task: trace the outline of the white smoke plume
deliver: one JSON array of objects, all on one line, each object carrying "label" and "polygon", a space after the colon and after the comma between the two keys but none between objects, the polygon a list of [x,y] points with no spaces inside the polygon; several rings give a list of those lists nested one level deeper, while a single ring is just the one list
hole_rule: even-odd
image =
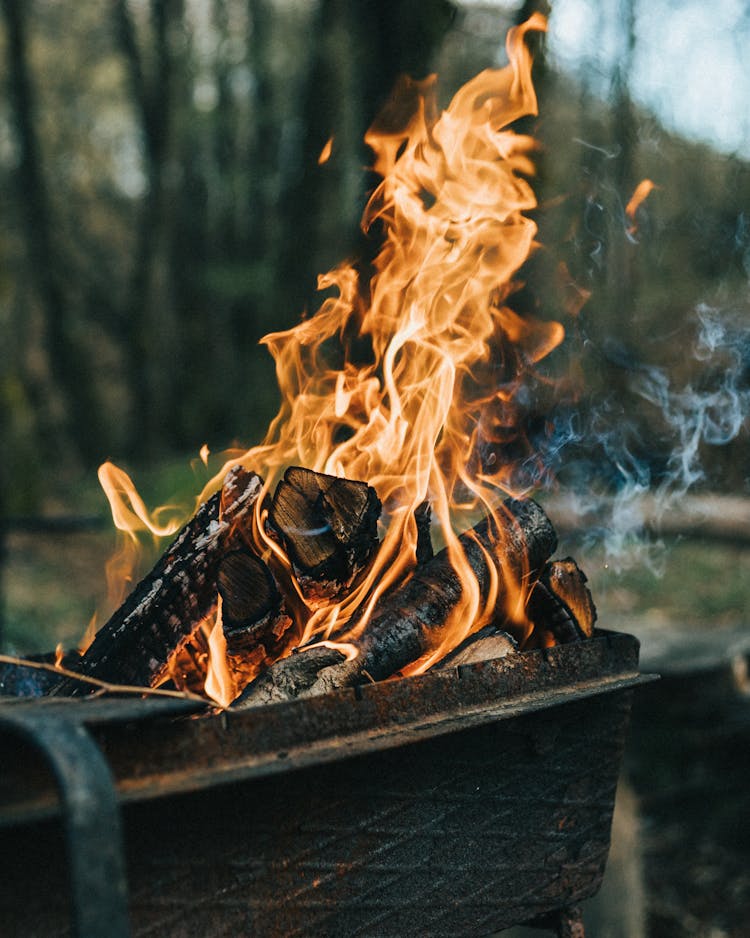
[{"label": "white smoke plume", "polygon": [[[703,483],[710,487],[710,448],[725,446],[747,430],[750,413],[750,329],[728,314],[703,303],[696,308],[696,337],[685,352],[695,364],[693,383],[678,384],[665,369],[645,364],[630,368],[629,390],[635,403],[630,414],[620,401],[601,400],[589,417],[582,421],[567,416],[558,422],[557,436],[550,448],[565,481],[565,494],[558,503],[564,516],[586,532],[587,545],[602,544],[608,562],[617,570],[645,563],[657,574],[664,557],[658,535],[663,518],[692,490]],[[664,430],[650,448],[637,412],[657,418]],[[745,473],[745,485],[750,487],[750,465]]]}]

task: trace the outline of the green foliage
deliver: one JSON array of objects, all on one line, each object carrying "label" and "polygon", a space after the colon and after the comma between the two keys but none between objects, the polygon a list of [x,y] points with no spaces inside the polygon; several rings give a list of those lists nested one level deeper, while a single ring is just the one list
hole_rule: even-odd
[{"label": "green foliage", "polygon": [[[8,416],[8,491],[18,509],[37,510],[49,493],[109,456],[141,464],[197,449],[206,439],[214,447],[258,441],[278,406],[273,364],[257,341],[268,331],[290,327],[314,302],[315,274],[363,247],[355,228],[369,185],[362,135],[399,70],[440,72],[443,98],[499,55],[508,14],[468,8],[459,14],[443,0],[418,4],[219,0],[210,3],[164,5],[165,21],[153,14],[160,4],[39,3],[22,5],[31,96],[26,117],[35,134],[47,212],[47,288],[31,248],[36,229],[27,222],[28,193],[19,185],[23,130],[9,93],[14,76],[9,55],[0,59],[0,205],[4,226],[0,241],[0,326],[11,350],[1,353],[0,395]],[[589,399],[614,388],[625,411],[639,406],[645,436],[659,437],[658,418],[629,397],[626,361],[664,366],[677,384],[697,383],[702,366],[685,354],[699,301],[737,308],[746,294],[747,233],[742,234],[742,206],[750,205],[750,169],[746,162],[679,139],[630,102],[620,62],[616,97],[607,103],[586,90],[588,75],[562,76],[547,66],[538,68],[540,118],[524,127],[540,138],[538,179],[540,236],[554,261],[564,260],[576,281],[593,294],[577,323],[597,357],[586,364]],[[530,269],[529,286],[546,315],[556,315],[562,304],[555,263]],[[747,434],[715,462],[715,483],[741,488],[749,456]],[[636,183],[646,175],[659,186],[638,212],[636,234],[623,211]],[[336,143],[328,165],[316,165],[322,144],[333,133]],[[6,46],[6,25],[0,17],[0,45]]]}]

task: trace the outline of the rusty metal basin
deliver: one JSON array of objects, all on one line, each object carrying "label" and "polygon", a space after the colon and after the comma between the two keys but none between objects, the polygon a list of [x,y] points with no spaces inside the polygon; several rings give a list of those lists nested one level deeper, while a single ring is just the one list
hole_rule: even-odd
[{"label": "rusty metal basin", "polygon": [[[205,714],[189,703],[130,699],[12,701],[0,705],[0,853],[7,868],[0,878],[0,914],[7,934],[23,936],[97,935],[178,936],[449,936],[486,934],[563,911],[597,892],[606,864],[614,799],[633,689],[646,679],[638,672],[638,642],[629,635],[601,632],[589,641],[237,713]],[[96,779],[76,788],[87,762],[98,763]],[[86,740],[78,760],[74,737]]]}]

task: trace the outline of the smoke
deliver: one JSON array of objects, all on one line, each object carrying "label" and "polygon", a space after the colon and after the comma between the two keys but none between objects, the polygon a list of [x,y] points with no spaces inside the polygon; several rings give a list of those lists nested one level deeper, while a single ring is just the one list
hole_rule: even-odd
[{"label": "smoke", "polygon": [[552,420],[543,448],[546,473],[535,480],[539,486],[564,492],[563,513],[584,530],[588,546],[603,546],[608,563],[617,569],[646,564],[657,574],[664,558],[658,533],[662,519],[687,493],[702,483],[711,484],[711,450],[731,443],[743,432],[750,414],[750,329],[731,315],[702,303],[696,308],[694,337],[685,350],[684,370],[692,376],[682,384],[666,368],[625,360],[615,361],[616,368],[627,375],[624,389],[586,402],[577,414],[567,409]]},{"label": "smoke", "polygon": [[640,392],[643,398],[659,409],[665,420],[673,429],[676,444],[669,458],[666,475],[658,489],[666,496],[678,497],[707,476],[701,459],[702,445],[723,447],[738,436],[749,413],[750,391],[747,384],[750,373],[750,331],[730,329],[717,310],[701,304],[696,311],[700,326],[694,350],[694,358],[703,364],[708,387],[695,389],[689,384],[681,390],[673,390],[663,372],[653,371],[647,375]]}]

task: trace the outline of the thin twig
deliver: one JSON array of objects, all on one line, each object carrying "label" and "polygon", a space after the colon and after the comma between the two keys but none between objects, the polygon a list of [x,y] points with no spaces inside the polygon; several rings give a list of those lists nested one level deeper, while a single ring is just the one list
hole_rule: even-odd
[{"label": "thin twig", "polygon": [[60,665],[35,661],[14,656],[0,654],[0,663],[4,663],[48,671],[80,681],[99,688],[102,692],[158,696],[191,700],[207,704],[213,702],[201,696],[189,691],[175,691],[167,689],[114,684],[73,671]]}]

